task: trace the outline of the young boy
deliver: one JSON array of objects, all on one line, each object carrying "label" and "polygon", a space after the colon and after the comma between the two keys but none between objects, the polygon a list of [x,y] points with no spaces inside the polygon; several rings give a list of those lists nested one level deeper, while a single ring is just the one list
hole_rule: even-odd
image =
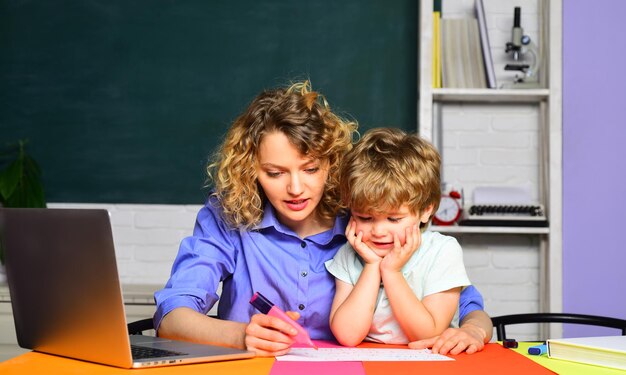
[{"label": "young boy", "polygon": [[455,238],[424,230],[438,207],[440,199],[440,156],[433,146],[416,135],[409,135],[399,129],[370,129],[345,157],[340,172],[340,191],[342,203],[350,208],[352,216],[346,230],[348,241],[333,258],[325,263],[327,270],[336,277],[336,291],[330,314],[331,331],[341,345],[354,346],[365,340],[393,344],[402,344],[439,335],[449,326],[458,327],[459,294],[462,288],[470,284],[464,267],[461,248]]}]

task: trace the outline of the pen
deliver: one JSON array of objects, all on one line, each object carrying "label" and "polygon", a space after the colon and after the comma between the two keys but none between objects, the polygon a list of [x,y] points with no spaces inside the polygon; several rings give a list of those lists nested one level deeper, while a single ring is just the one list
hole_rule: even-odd
[{"label": "pen", "polygon": [[528,354],[535,355],[541,355],[546,354],[547,350],[547,346],[546,344],[543,344],[534,346],[528,348]]},{"label": "pen", "polygon": [[302,326],[292,319],[259,292],[256,292],[251,299],[250,302],[258,311],[265,314],[277,317],[293,326],[298,332],[294,338],[295,342],[301,344],[318,349],[318,347],[312,342],[308,333]]}]

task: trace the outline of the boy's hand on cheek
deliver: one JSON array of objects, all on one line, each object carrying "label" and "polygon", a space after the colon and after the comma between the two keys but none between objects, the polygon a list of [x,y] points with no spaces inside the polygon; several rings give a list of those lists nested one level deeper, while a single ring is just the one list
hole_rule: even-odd
[{"label": "boy's hand on cheek", "polygon": [[381,271],[383,270],[393,272],[400,272],[402,268],[408,261],[421,244],[421,232],[419,229],[419,225],[415,225],[405,229],[405,243],[401,244],[400,240],[397,234],[394,234],[394,247],[383,259],[381,263]]},{"label": "boy's hand on cheek", "polygon": [[369,248],[362,240],[362,231],[353,239],[354,243],[351,242],[351,244],[355,250],[367,264],[377,264],[381,262],[382,258]]},{"label": "boy's hand on cheek", "polygon": [[372,251],[366,244],[362,242],[362,232],[356,233],[356,224],[354,220],[355,219],[351,219],[346,230],[346,236],[350,244],[353,248],[361,257],[366,263],[371,264],[381,263],[382,258]]}]

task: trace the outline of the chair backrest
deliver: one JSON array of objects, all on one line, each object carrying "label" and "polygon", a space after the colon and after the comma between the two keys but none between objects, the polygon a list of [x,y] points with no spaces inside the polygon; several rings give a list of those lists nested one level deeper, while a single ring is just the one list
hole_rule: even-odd
[{"label": "chair backrest", "polygon": [[[127,327],[129,335],[143,335],[147,331],[154,330],[154,324],[152,318],[147,318],[135,321],[134,321],[127,324]],[[218,319],[217,315],[207,315],[210,317]]]},{"label": "chair backrest", "polygon": [[142,335],[144,331],[146,331],[154,329],[153,319],[151,318],[145,318],[147,319],[142,319],[137,321],[131,322],[127,324],[128,329],[128,333],[131,335]]},{"label": "chair backrest", "polygon": [[525,314],[517,314],[492,317],[492,322],[496,330],[497,340],[500,341],[507,339],[505,327],[508,325],[530,323],[565,323],[589,325],[599,326],[618,329],[622,331],[622,335],[626,335],[626,320],[616,318],[600,316],[568,313],[529,313]]}]

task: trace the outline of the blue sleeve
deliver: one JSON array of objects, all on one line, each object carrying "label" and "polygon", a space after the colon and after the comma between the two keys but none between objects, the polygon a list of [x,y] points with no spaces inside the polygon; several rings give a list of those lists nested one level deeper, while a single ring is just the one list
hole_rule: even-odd
[{"label": "blue sleeve", "polygon": [[462,322],[465,316],[471,312],[477,310],[484,310],[484,303],[483,298],[479,291],[472,285],[470,285],[462,290],[460,295],[459,310],[459,322]]},{"label": "blue sleeve", "polygon": [[163,317],[173,310],[180,307],[187,307],[199,312],[206,314],[219,298],[217,292],[220,281],[232,274],[235,264],[237,246],[234,245],[233,231],[221,218],[219,213],[220,209],[215,203],[215,199],[210,199],[198,213],[193,235],[183,239],[173,264],[170,277],[164,289],[155,292],[156,311],[154,317],[154,327],[158,330]]}]

